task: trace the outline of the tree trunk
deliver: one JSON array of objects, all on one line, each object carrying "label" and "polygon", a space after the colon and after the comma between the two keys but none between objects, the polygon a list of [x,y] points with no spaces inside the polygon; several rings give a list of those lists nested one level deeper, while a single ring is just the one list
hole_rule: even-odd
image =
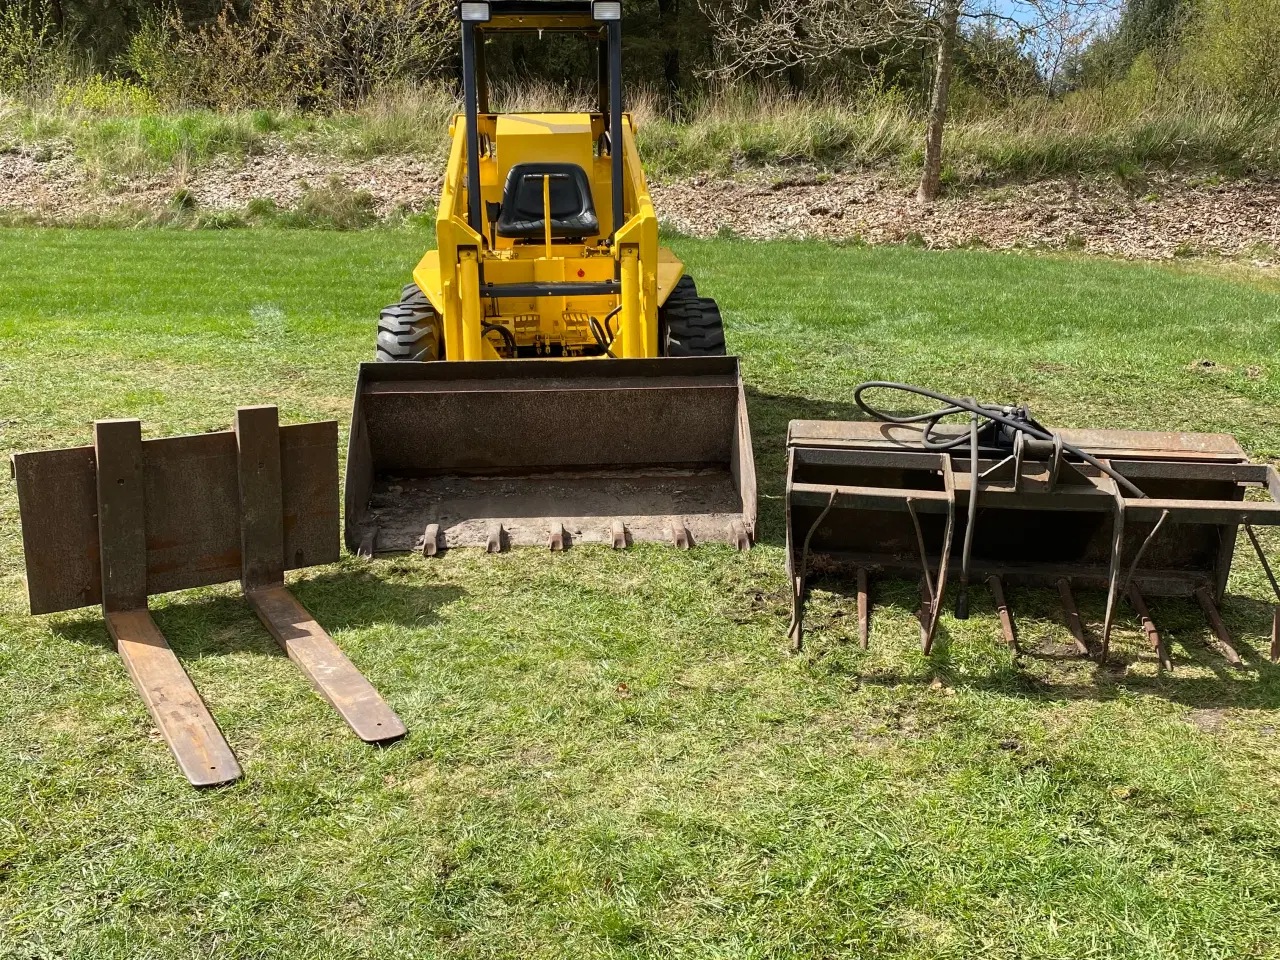
[{"label": "tree trunk", "polygon": [[937,61],[934,73],[926,131],[925,160],[917,197],[922,204],[936,200],[941,192],[943,137],[948,107],[949,91],[953,70],[960,0],[948,0],[941,13],[941,21],[937,44]]}]

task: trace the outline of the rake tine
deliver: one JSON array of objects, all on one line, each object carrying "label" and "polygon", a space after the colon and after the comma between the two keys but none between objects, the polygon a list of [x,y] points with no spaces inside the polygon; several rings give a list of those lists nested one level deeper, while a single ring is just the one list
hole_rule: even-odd
[{"label": "rake tine", "polygon": [[[1258,537],[1250,524],[1245,524],[1245,529],[1258,558],[1277,598],[1280,601],[1280,584],[1272,570]],[[1280,603],[1273,609],[1273,622],[1272,635],[1269,655],[1272,662],[1280,661]]]},{"label": "rake tine", "polygon": [[1234,666],[1242,666],[1242,661],[1240,655],[1234,648],[1230,635],[1211,596],[1206,588],[1202,586],[1196,589],[1195,595],[1216,636],[1219,649],[1225,658]]},{"label": "rake tine", "polygon": [[1158,630],[1151,617],[1147,606],[1138,586],[1135,582],[1130,582],[1128,592],[1130,602],[1140,619],[1142,628],[1158,657],[1162,669],[1171,672],[1173,668],[1171,657],[1168,647]]},{"label": "rake tine", "polygon": [[1115,510],[1113,517],[1113,542],[1108,577],[1108,590],[1099,661],[1105,663],[1109,656],[1111,630],[1113,623],[1122,555],[1125,518],[1125,504],[1123,496],[1117,486],[1114,490]]},{"label": "rake tine", "polygon": [[1057,583],[1067,625],[1073,637],[1078,652],[1083,656],[1088,656],[1090,652],[1083,625],[1073,596],[1069,579],[1061,578]]},{"label": "rake tine", "polygon": [[908,498],[905,502],[915,528],[920,552],[923,575],[922,588],[930,595],[923,608],[928,610],[927,620],[922,620],[922,650],[927,656],[931,651],[938,614],[945,591],[949,561],[954,535],[956,504],[954,487],[950,477],[949,460],[943,460],[946,473],[946,487],[950,494],[936,589],[930,577],[928,558],[921,525],[912,499]]},{"label": "rake tine", "polygon": [[921,606],[917,615],[919,620],[921,649],[926,655],[931,652],[933,611],[932,606],[932,594],[926,579],[922,577],[919,583],[919,589],[921,600]]},{"label": "rake tine", "polygon": [[905,501],[907,509],[913,523],[917,539],[917,543],[920,554],[922,567],[924,588],[932,598],[934,592],[933,583],[930,573],[923,532],[913,500],[909,498]]},{"label": "rake tine", "polygon": [[792,616],[789,630],[793,651],[800,652],[803,645],[803,609],[806,585],[808,556],[811,541],[815,532],[829,513],[839,492],[838,488],[832,490],[826,506],[807,531],[802,550],[800,567],[794,578],[792,597]]},{"label": "rake tine", "polygon": [[1021,653],[1017,638],[1016,627],[1007,603],[1001,579],[993,575],[988,578],[987,583],[995,601],[1005,642],[1015,656]]},{"label": "rake tine", "polygon": [[864,650],[868,649],[869,643],[869,610],[868,577],[866,568],[857,568],[857,604],[859,627],[860,646]]}]

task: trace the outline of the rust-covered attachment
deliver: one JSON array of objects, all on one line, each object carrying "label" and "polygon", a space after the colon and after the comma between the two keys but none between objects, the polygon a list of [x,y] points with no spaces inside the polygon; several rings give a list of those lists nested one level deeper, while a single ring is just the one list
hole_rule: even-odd
[{"label": "rust-covered attachment", "polygon": [[283,584],[284,571],[337,561],[339,555],[337,477],[337,424],[331,421],[280,426],[275,406],[239,408],[234,431],[143,440],[138,420],[97,421],[92,446],[15,454],[11,461],[20,509],[30,608],[33,615],[101,604],[107,628],[132,678],[181,769],[194,786],[213,786],[237,780],[242,772],[228,743],[147,609],[148,596],[239,579],[251,607],[287,653],[360,737],[370,742],[390,741],[406,733],[402,722]]},{"label": "rust-covered attachment", "polygon": [[[1194,596],[1205,610],[1224,658],[1240,662],[1217,609],[1226,587],[1239,527],[1245,526],[1280,600],[1280,594],[1252,525],[1280,525],[1280,475],[1269,465],[1251,463],[1238,443],[1229,435],[1098,430],[1058,430],[1046,442],[1017,434],[1007,452],[980,447],[975,464],[966,445],[944,449],[951,439],[969,433],[964,424],[792,421],[788,433],[787,514],[787,568],[793,590],[792,643],[801,646],[806,578],[811,571],[844,572],[858,579],[860,636],[868,632],[868,575],[922,579],[921,634],[923,650],[929,651],[948,576],[986,583],[994,596],[1005,641],[1016,653],[1017,631],[1004,589],[1010,585],[1056,588],[1063,602],[1065,621],[1081,654],[1091,649],[1075,605],[1072,589],[1099,589],[1108,593],[1107,614],[1095,652],[1105,659],[1117,601],[1128,598],[1162,664],[1169,666],[1168,651],[1146,607],[1143,597]],[[1087,451],[1105,470],[1071,455],[1069,447]]]},{"label": "rust-covered attachment", "polygon": [[[703,542],[729,542],[744,550],[755,536],[756,482],[746,405],[736,357],[584,361],[537,360],[430,363],[369,363],[361,365],[354,401],[345,486],[345,540],[352,550],[392,552],[471,546],[495,552],[518,545],[559,551],[587,541],[624,549],[632,542],[662,542],[682,547]],[[434,528],[435,543],[423,549],[424,531]]]}]

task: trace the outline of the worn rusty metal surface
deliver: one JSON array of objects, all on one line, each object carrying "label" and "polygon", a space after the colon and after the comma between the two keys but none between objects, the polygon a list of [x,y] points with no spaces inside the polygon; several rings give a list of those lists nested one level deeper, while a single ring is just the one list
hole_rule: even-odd
[{"label": "worn rusty metal surface", "polygon": [[467,383],[451,382],[447,391],[411,382],[370,384],[363,400],[375,471],[408,475],[501,472],[520,470],[602,469],[611,467],[660,465],[679,466],[728,465],[736,424],[736,384],[702,385],[668,377],[662,385],[629,384],[612,377],[589,381],[518,381],[503,389],[470,390]]},{"label": "worn rusty metal surface", "polygon": [[1064,578],[1058,578],[1057,585],[1066,623],[1072,635],[1077,652],[1086,657],[1090,652],[1083,624],[1074,597],[1070,581]]},{"label": "worn rusty metal surface", "polygon": [[[239,579],[241,574],[240,492],[235,434],[230,431],[141,441],[141,484],[145,515],[145,555],[131,547],[117,563],[138,563],[145,556],[145,596]],[[16,454],[11,462],[17,480],[31,613],[46,613],[100,603],[103,597],[98,522],[96,459],[93,446]],[[284,569],[290,569],[335,561],[340,551],[337,479],[337,424],[327,422],[284,426],[279,429],[283,511]],[[113,496],[126,485],[110,484]]]},{"label": "worn rusty metal surface", "polygon": [[612,541],[612,521],[625,523],[631,539],[671,542],[670,516],[681,518],[695,540],[725,540],[729,520],[738,519],[750,540],[756,523],[756,485],[745,403],[736,357],[575,362],[545,361],[362,365],[354,403],[346,479],[346,541],[354,551],[376,527],[378,551],[414,550],[426,524],[437,523],[447,546],[489,546],[491,523],[500,522],[510,545],[539,544],[559,542]]},{"label": "worn rusty metal surface", "polygon": [[148,612],[144,609],[105,613],[107,626],[133,682],[184,775],[195,786],[216,786],[236,780],[241,776],[241,768],[211,714]]},{"label": "worn rusty metal surface", "polygon": [[341,554],[338,452],[338,426],[335,420],[285,425],[280,428],[284,550],[284,568],[290,570],[336,562]]},{"label": "worn rusty metal surface", "polygon": [[145,606],[148,586],[146,557],[144,479],[141,427],[138,420],[102,420],[94,424],[98,523],[102,581],[102,603],[104,611],[136,610]]},{"label": "worn rusty metal surface", "polygon": [[282,585],[246,591],[246,597],[262,622],[308,678],[314,687],[335,709],[362,740],[373,743],[384,742],[404,737],[406,727],[370,683],[297,599]]},{"label": "worn rusty metal surface", "polygon": [[1144,598],[1137,584],[1130,583],[1128,592],[1130,604],[1138,615],[1141,627],[1153,651],[1157,656],[1163,670],[1172,671],[1173,667],[1168,645],[1156,626],[1147,606]]},{"label": "worn rusty metal surface", "polygon": [[241,547],[241,581],[244,589],[249,590],[283,582],[283,511],[278,413],[274,405],[238,408],[235,423],[239,492]]},{"label": "worn rusty metal surface", "polygon": [[1015,622],[1008,604],[1001,579],[997,576],[992,576],[986,581],[995,603],[1005,643],[1015,655],[1020,652]]},{"label": "worn rusty metal surface", "polygon": [[[997,598],[1005,639],[1016,638],[1014,619],[1002,601],[1005,584],[1058,587],[1078,651],[1088,649],[1070,591],[1071,584],[1157,596],[1197,596],[1229,660],[1231,648],[1214,605],[1225,587],[1240,524],[1280,525],[1280,478],[1272,466],[1250,463],[1232,436],[1099,430],[1060,431],[1065,440],[1087,450],[1141,489],[1141,497],[1094,465],[1040,451],[999,460],[980,458],[978,490],[974,491],[967,450],[943,457],[964,466],[948,480],[935,453],[921,452],[916,428],[873,422],[793,421],[789,427],[787,501],[788,572],[795,577],[803,541],[809,541],[814,568],[837,572],[913,577],[959,551],[969,532],[967,510],[971,496],[978,496],[970,576],[987,580]],[[952,551],[941,549],[951,503],[960,507]],[[1250,489],[1263,491],[1265,497],[1245,499]],[[923,624],[934,622],[926,601]]]},{"label": "worn rusty metal surface", "polygon": [[[1212,434],[1094,429],[1064,429],[1055,431],[1066,441],[1104,459],[1131,460],[1177,458],[1192,460],[1241,463],[1247,461],[1247,455],[1236,439],[1229,434]],[[789,424],[788,442],[800,446],[839,446],[850,445],[867,449],[901,449],[904,444],[918,443],[921,431],[917,427],[866,421],[829,421],[795,420]],[[938,436],[963,433],[966,429],[963,425],[943,424],[936,432]]]},{"label": "worn rusty metal surface", "polygon": [[147,532],[147,593],[154,594],[236,580],[241,576],[239,501],[235,436],[230,431],[155,439],[144,443]]},{"label": "worn rusty metal surface", "polygon": [[18,496],[30,613],[41,614],[98,604],[102,597],[98,526],[95,458],[92,446],[14,454],[11,463]]},{"label": "worn rusty metal surface", "polygon": [[1233,643],[1229,632],[1207,588],[1201,587],[1195,591],[1195,596],[1203,612],[1211,627],[1217,642],[1217,647],[1224,657],[1234,666],[1242,666],[1242,660]]}]

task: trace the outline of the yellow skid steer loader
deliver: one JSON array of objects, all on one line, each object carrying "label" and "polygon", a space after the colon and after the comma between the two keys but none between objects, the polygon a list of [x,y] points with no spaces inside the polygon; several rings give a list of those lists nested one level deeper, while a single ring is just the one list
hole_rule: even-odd
[{"label": "yellow skid steer loader", "polygon": [[[361,365],[354,404],[345,492],[347,546],[362,553],[475,545],[497,552],[514,543],[562,549],[571,542],[606,542],[621,549],[631,540],[724,541],[745,549],[754,537],[756,494],[750,434],[737,359],[726,356],[721,316],[715,301],[701,296],[677,257],[658,244],[658,226],[636,148],[634,124],[621,105],[621,4],[615,0],[495,0],[460,3],[464,111],[451,126],[452,145],[437,213],[437,248],[423,256],[399,302],[383,310],[379,323],[375,362]],[[599,64],[599,103],[594,113],[498,113],[489,108],[483,52],[486,37],[498,31],[567,32],[594,42]]]}]

